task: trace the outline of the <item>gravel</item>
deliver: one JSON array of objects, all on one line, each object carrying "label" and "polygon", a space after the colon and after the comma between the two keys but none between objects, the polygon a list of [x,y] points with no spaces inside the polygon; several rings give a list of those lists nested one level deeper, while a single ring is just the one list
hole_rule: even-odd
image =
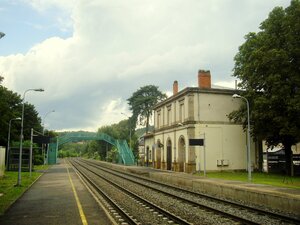
[{"label": "gravel", "polygon": [[[282,224],[292,224],[275,219],[265,215],[262,215],[224,203],[205,198],[201,198],[197,195],[180,191],[161,185],[155,184],[149,181],[143,181],[135,177],[134,180],[144,185],[140,185],[132,182],[128,176],[120,175],[125,177],[123,178],[118,177],[95,167],[86,164],[87,167],[100,175],[105,177],[111,181],[118,183],[121,186],[131,191],[153,203],[178,216],[193,224],[240,224],[231,219],[219,214],[204,209],[200,207],[195,207],[190,204],[144,186],[145,185],[157,188],[174,195],[191,200],[200,204],[214,208],[250,220],[259,224],[273,225]],[[97,175],[88,175],[94,179],[104,192],[106,192],[109,196],[113,196],[114,200],[120,204],[127,212],[135,218],[142,224],[174,224],[170,220],[152,209],[130,197],[111,185],[101,179]]]}]

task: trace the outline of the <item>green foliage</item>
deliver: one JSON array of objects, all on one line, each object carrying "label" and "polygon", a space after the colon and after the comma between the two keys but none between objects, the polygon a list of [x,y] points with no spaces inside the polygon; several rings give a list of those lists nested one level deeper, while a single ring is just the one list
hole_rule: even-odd
[{"label": "green foliage", "polygon": [[[88,141],[76,143],[70,143],[64,144],[59,152],[59,157],[63,158],[64,157],[75,157],[80,156],[88,158],[92,158],[100,160],[104,160],[107,161],[108,154],[110,161],[117,162],[118,157],[114,155],[118,153],[114,151],[112,145],[104,141],[96,140],[91,140],[93,141]],[[98,129],[98,134],[104,133],[116,139],[121,140],[126,140],[130,147],[130,127],[129,120],[122,120],[117,124],[113,124],[109,126],[104,126]],[[131,146],[134,153],[137,157],[138,147],[137,137],[132,130],[131,135]],[[65,132],[63,133],[59,133],[59,135],[66,135],[73,132]]]},{"label": "green foliage", "polygon": [[20,186],[14,186],[17,182],[18,173],[16,172],[5,172],[4,176],[0,178],[0,193],[2,193],[0,204],[0,215],[1,215],[8,209],[10,205],[18,199],[27,189],[41,174],[36,172],[32,172],[31,178],[29,172],[22,172],[22,185]]},{"label": "green foliage", "polygon": [[43,154],[42,156],[41,152],[37,151],[35,151],[33,159],[33,165],[43,165],[44,163]]},{"label": "green foliage", "polygon": [[116,147],[114,147],[110,150],[112,151],[109,151],[107,157],[107,161],[110,162],[117,163],[118,161],[118,151]]},{"label": "green foliage", "polygon": [[48,129],[44,130],[44,134],[47,136],[51,137],[52,138],[58,136],[58,133],[54,131],[50,130],[46,130]]},{"label": "green foliage", "polygon": [[140,88],[135,92],[132,95],[129,99],[127,99],[129,105],[132,112],[131,123],[134,127],[135,130],[135,125],[136,125],[138,121],[138,119],[140,124],[145,124],[146,126],[146,132],[148,132],[149,122],[149,118],[151,117],[153,108],[158,102],[163,100],[167,98],[166,94],[165,94],[160,91],[159,90],[157,86],[152,85],[148,85]]},{"label": "green foliage", "polygon": [[[259,184],[263,184],[270,185],[278,187],[291,188],[296,189],[300,189],[300,177],[288,178],[282,175],[273,174],[267,173],[261,173],[256,172],[252,173],[252,183]],[[249,174],[246,172],[239,172],[227,171],[223,171],[221,172],[207,172],[206,176],[209,178],[214,178],[226,180],[234,180],[238,181],[247,182],[248,178],[247,175]],[[200,174],[195,174],[198,175]]]},{"label": "green foliage", "polygon": [[[138,146],[137,137],[134,133],[134,131],[130,131],[131,125],[129,120],[122,120],[117,124],[113,124],[108,126],[104,126],[98,129],[98,134],[104,133],[114,138],[120,140],[126,140],[129,146],[131,145],[133,152],[136,157],[138,154]],[[80,156],[85,157],[108,161],[108,157],[110,161],[117,162],[118,160],[117,156],[115,155],[117,150],[114,150],[114,146],[104,141],[94,140],[92,141],[87,141],[85,145],[81,148],[80,152]],[[69,144],[65,144],[59,154],[60,157],[78,156],[71,153],[74,152],[73,147]],[[131,144],[130,143],[130,135],[131,137]],[[66,133],[62,134],[65,135]],[[77,152],[79,151],[74,151]]]},{"label": "green foliage", "polygon": [[[21,99],[19,95],[15,93],[0,85],[0,145],[2,146],[6,146],[7,142],[7,138],[9,123],[10,120],[19,117],[21,117]],[[19,138],[20,134],[20,121],[12,121],[11,126],[11,140],[16,140]]]},{"label": "green foliage", "polygon": [[[39,144],[33,143],[33,165],[43,165],[44,163],[42,152],[42,147],[37,145]],[[31,142],[30,140],[23,141],[23,145],[22,143],[23,148],[30,148]],[[10,146],[15,148],[19,148],[20,144],[20,142],[12,142]]]},{"label": "green foliage", "polygon": [[60,150],[59,149],[58,155],[60,158],[71,157],[78,157],[84,155],[86,151],[88,144],[88,142],[81,142],[79,143],[68,143],[64,144]]},{"label": "green foliage", "polygon": [[[10,120],[21,116],[22,112],[22,100],[21,96],[7,89],[6,87],[2,86],[0,81],[0,146],[7,146],[7,141],[9,122]],[[26,102],[24,106],[24,127],[23,132],[24,136],[24,140],[30,139],[31,128],[38,131],[42,130],[41,124],[41,120],[38,115],[38,113],[33,105]],[[18,140],[20,136],[20,121],[12,121],[11,126],[11,140]]]},{"label": "green foliage", "polygon": [[[122,120],[117,124],[113,124],[109,126],[104,126],[98,129],[98,133],[105,133],[116,139],[122,140],[126,140],[129,146],[131,146],[134,155],[136,158],[138,154],[137,137],[134,133],[133,124],[132,126],[131,120]],[[113,146],[110,145],[105,142],[99,141],[98,140],[99,152],[101,158],[105,159],[106,157],[106,153],[107,151],[111,151]],[[130,132],[131,134],[131,141],[130,138]]]},{"label": "green foliage", "polygon": [[122,120],[117,124],[113,124],[109,126],[104,126],[98,129],[98,133],[104,133],[116,139],[122,139],[129,140],[130,128],[129,121],[127,120]]},{"label": "green foliage", "polygon": [[[139,137],[143,136],[146,132],[146,128],[139,128],[135,130],[135,133],[137,137]],[[154,126],[149,126],[148,128],[148,132],[150,132],[154,130]]]},{"label": "green foliage", "polygon": [[[290,147],[300,141],[300,41],[300,4],[299,0],[292,0],[290,6],[285,9],[278,7],[274,8],[267,19],[261,23],[260,27],[261,31],[257,33],[252,32],[245,36],[246,41],[243,45],[239,47],[239,51],[235,58],[234,76],[241,80],[239,87],[245,90],[242,95],[250,101],[252,132],[253,136],[266,140],[268,145],[271,146],[282,143],[286,150],[287,158],[287,164],[291,164],[290,157],[291,152]],[[237,112],[233,112],[229,117],[234,120],[246,122],[245,113],[245,105]]]}]

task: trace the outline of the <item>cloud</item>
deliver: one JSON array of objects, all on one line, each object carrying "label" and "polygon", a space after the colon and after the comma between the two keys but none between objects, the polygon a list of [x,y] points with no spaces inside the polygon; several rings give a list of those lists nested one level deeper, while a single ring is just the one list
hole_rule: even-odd
[{"label": "cloud", "polygon": [[79,129],[95,130],[100,126],[115,123],[124,118],[119,112],[129,112],[126,99],[141,86],[152,84],[159,86],[164,92],[171,92],[173,80],[178,80],[180,89],[196,85],[198,69],[210,69],[212,74],[212,81],[221,86],[232,86],[232,79],[233,57],[237,52],[238,46],[243,43],[243,35],[256,29],[275,4],[283,4],[287,1],[278,1],[273,2],[256,0],[238,2],[231,0],[195,1],[171,0],[162,1],[150,0],[143,1],[137,0],[126,1],[120,0],[113,1],[97,0],[86,1],[82,0],[25,0],[42,15],[52,12],[57,16],[57,25],[62,29],[72,29],[72,34],[69,38],[50,37],[32,47],[26,54],[18,54],[0,58],[0,69],[5,76],[4,85],[20,94],[28,88],[43,87],[46,91],[42,94],[29,94],[27,99],[35,104],[42,116],[54,108],[56,112],[47,117],[47,123],[50,129],[66,130]]}]

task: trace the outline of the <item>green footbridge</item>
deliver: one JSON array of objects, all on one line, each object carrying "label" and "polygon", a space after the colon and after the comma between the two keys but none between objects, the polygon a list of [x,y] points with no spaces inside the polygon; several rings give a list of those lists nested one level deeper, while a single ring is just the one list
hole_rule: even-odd
[{"label": "green footbridge", "polygon": [[55,137],[57,138],[52,138],[49,145],[48,158],[48,164],[56,164],[57,162],[58,150],[61,145],[71,142],[78,142],[88,140],[99,140],[104,141],[116,147],[118,151],[119,156],[119,160],[118,164],[127,165],[135,165],[134,155],[133,155],[132,151],[125,140],[119,140],[115,139],[108,135],[104,133],[80,132],[70,132],[72,133],[67,133],[66,135]]}]

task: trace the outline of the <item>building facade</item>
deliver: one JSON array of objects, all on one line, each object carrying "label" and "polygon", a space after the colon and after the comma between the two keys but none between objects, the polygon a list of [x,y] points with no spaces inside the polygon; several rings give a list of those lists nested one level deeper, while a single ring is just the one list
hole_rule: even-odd
[{"label": "building facade", "polygon": [[[209,71],[199,70],[198,75],[198,87],[188,87],[178,92],[178,83],[176,80],[173,85],[173,96],[161,102],[154,107],[154,130],[153,134],[145,135],[145,161],[151,162],[152,167],[159,169],[191,173],[198,171],[208,170],[212,171],[223,170],[241,170],[246,169],[247,160],[246,157],[246,134],[243,130],[242,126],[229,121],[228,115],[234,110],[238,109],[243,102],[239,99],[233,99],[232,96],[237,91],[232,89],[223,89],[211,88],[211,76]],[[251,154],[251,160],[254,166],[255,153],[254,144],[252,144]],[[198,145],[194,145],[193,141],[199,142]]]}]

